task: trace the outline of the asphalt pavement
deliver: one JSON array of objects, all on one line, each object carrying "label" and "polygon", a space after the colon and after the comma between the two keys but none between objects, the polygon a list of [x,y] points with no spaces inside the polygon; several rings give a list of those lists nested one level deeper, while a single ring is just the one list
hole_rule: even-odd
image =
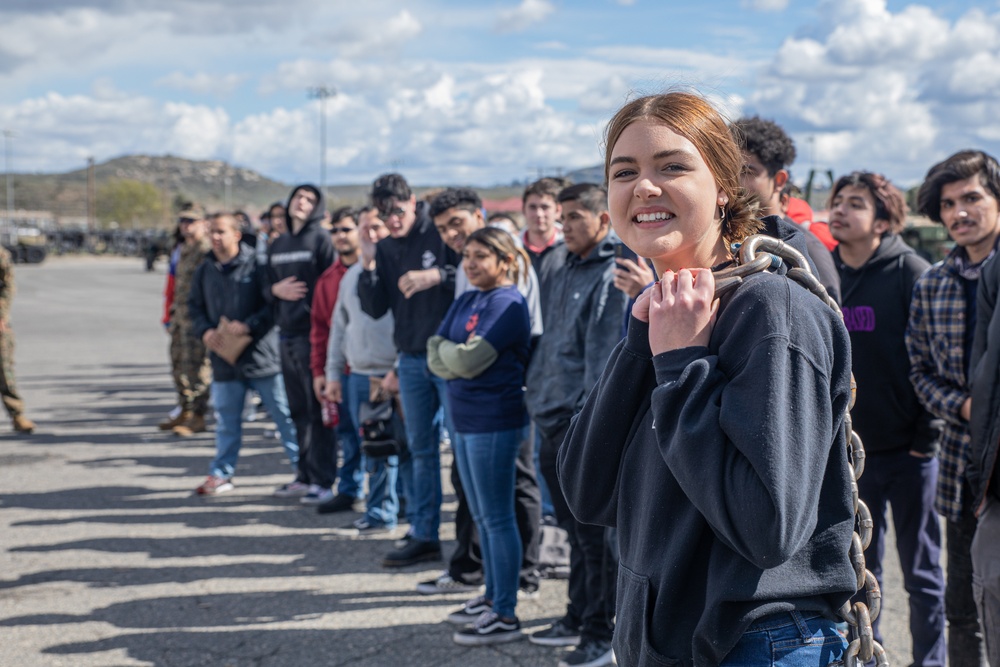
[{"label": "asphalt pavement", "polygon": [[[354,538],[338,534],[357,514],[320,515],[291,501],[272,499],[270,490],[292,478],[279,446],[261,422],[247,424],[235,491],[210,499],[191,494],[204,477],[214,450],[211,432],[183,440],[155,428],[174,404],[167,354],[168,338],[160,324],[164,267],[147,274],[141,259],[67,257],[16,268],[18,290],[13,309],[19,387],[38,432],[20,437],[0,423],[0,666],[72,667],[153,665],[170,667],[407,666],[556,666],[560,650],[520,642],[493,647],[465,648],[454,645],[445,615],[469,597],[465,594],[423,596],[415,592],[416,583],[438,575],[443,562],[387,571],[378,562],[399,534]],[[910,664],[905,600],[895,559],[887,563],[883,629],[892,665]],[[538,599],[522,600],[517,610],[528,633],[561,616],[565,606],[566,582],[544,580]],[[442,535],[446,554],[452,549],[454,498],[447,483],[450,461],[446,455]]]}]

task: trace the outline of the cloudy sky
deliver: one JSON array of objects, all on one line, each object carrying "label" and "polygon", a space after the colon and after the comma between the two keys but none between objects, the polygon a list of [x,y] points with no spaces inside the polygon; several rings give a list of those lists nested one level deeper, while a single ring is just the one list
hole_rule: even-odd
[{"label": "cloudy sky", "polygon": [[795,180],[803,181],[811,166],[842,172],[860,168],[881,171],[903,186],[918,182],[930,163],[970,145],[1000,154],[1000,5],[995,1],[946,0],[925,4],[893,0],[721,0],[709,3],[683,3],[664,0],[324,0],[4,0],[0,5],[0,127],[13,131],[13,171],[65,171],[127,153],[172,154],[197,159],[224,159],[284,181],[320,180],[320,107],[307,91],[321,85],[336,91],[327,101],[327,183],[361,183],[386,170],[401,170],[414,184],[492,184],[596,164],[602,159],[601,135],[606,121],[629,96],[691,85],[714,99],[731,116],[756,113],[784,124],[798,144]]}]

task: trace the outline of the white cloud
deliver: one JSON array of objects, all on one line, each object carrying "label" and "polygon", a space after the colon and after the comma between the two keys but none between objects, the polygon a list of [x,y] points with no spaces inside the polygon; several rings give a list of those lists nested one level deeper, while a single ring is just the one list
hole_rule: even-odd
[{"label": "white cloud", "polygon": [[215,75],[202,72],[190,75],[175,71],[166,76],[162,77],[156,81],[157,85],[190,92],[201,95],[211,95],[222,98],[229,96],[247,80],[247,75],[234,73],[221,75]]},{"label": "white cloud", "polygon": [[501,33],[520,32],[534,24],[543,21],[556,10],[549,0],[522,0],[520,4],[514,8],[502,10],[498,13],[494,28]]},{"label": "white cloud", "polygon": [[366,20],[350,21],[319,39],[326,41],[328,46],[345,57],[356,57],[363,56],[378,57],[386,52],[395,53],[407,42],[422,34],[423,27],[419,20],[408,11],[404,9],[387,20],[372,21],[370,17]]},{"label": "white cloud", "polygon": [[[923,5],[908,5],[895,12],[889,11],[884,0],[826,0],[819,7],[822,29],[786,39],[769,65],[764,68],[748,101],[749,111],[776,119],[790,130],[800,147],[813,136],[817,166],[834,168],[835,172],[877,168],[904,186],[918,181],[933,162],[963,147],[976,146],[996,152],[1000,145],[1000,120],[995,113],[1000,97],[1000,14],[988,15],[977,8],[950,22]],[[804,162],[805,151],[800,150],[800,162]]]}]

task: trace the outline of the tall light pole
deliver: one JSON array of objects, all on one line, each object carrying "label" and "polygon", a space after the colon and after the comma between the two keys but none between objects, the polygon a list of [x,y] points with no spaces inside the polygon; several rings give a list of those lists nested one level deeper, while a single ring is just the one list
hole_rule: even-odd
[{"label": "tall light pole", "polygon": [[3,132],[4,139],[6,195],[6,222],[8,227],[12,226],[13,222],[13,184],[11,179],[10,166],[11,144],[15,134],[12,130],[6,129]]},{"label": "tall light pole", "polygon": [[320,105],[320,190],[325,190],[326,167],[326,116],[325,107],[326,99],[336,95],[336,91],[332,87],[324,86],[311,87],[306,90],[310,99],[319,99]]}]

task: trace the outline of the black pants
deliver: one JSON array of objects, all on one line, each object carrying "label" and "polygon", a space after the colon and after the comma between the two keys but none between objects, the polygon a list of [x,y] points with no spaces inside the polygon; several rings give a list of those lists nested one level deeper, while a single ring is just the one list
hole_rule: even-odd
[{"label": "black pants", "polygon": [[[538,566],[540,543],[541,496],[533,464],[533,448],[531,438],[527,437],[522,441],[516,462],[515,493],[515,516],[523,547],[519,586],[524,589],[535,590],[539,584]],[[457,466],[453,465],[450,478],[456,494],[458,504],[455,516],[457,546],[449,561],[448,573],[452,578],[474,584],[483,581],[482,560],[476,527],[469,511]]]},{"label": "black pants", "polygon": [[581,640],[586,638],[610,641],[613,636],[617,577],[617,561],[609,551],[605,527],[580,523],[572,514],[565,499],[557,474],[556,457],[569,426],[569,420],[551,428],[540,427],[541,439],[539,454],[540,469],[550,491],[557,521],[560,527],[566,530],[570,547],[569,603],[566,614],[567,624],[581,627]]},{"label": "black pants", "polygon": [[280,349],[282,370],[291,418],[295,424],[299,448],[298,481],[308,484],[314,484],[324,488],[331,488],[336,478],[337,462],[337,443],[335,431],[323,425],[321,407],[314,393],[310,365],[310,343],[307,336],[281,338]]},{"label": "black pants", "polygon": [[967,500],[974,496],[966,484],[962,492],[964,500],[961,518],[958,522],[946,521],[947,566],[945,596],[945,611],[948,622],[948,662],[951,667],[980,667],[981,663],[982,641],[978,613],[973,592],[973,568],[971,548],[977,525],[977,520]]}]

